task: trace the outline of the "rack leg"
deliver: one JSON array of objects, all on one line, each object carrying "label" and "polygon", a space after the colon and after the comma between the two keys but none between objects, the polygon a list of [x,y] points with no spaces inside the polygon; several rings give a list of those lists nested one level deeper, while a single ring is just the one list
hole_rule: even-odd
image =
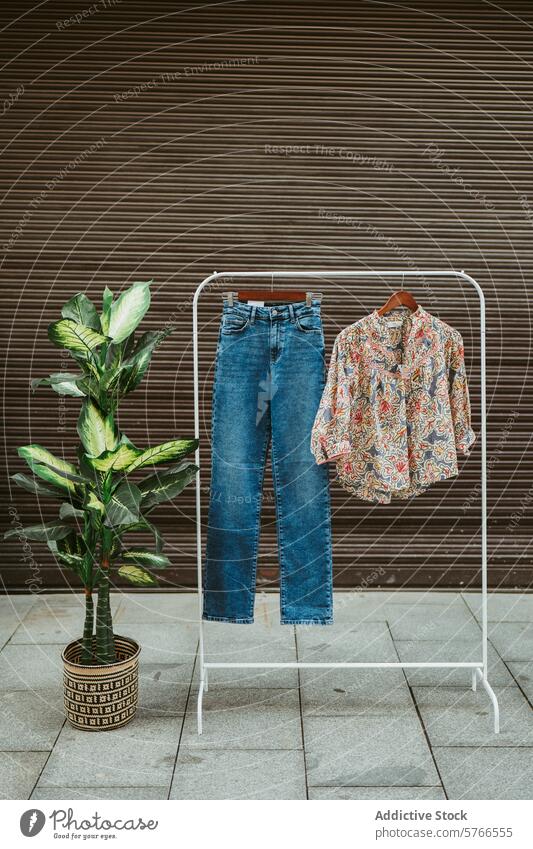
[{"label": "rack leg", "polygon": [[197,702],[197,731],[198,735],[202,735],[203,732],[202,717],[203,695],[204,691],[204,680],[205,679],[201,678],[200,683]]},{"label": "rack leg", "polygon": [[472,669],[472,675],[471,688],[473,692],[476,692],[477,688],[477,678],[476,669]]},{"label": "rack leg", "polygon": [[490,698],[493,707],[494,727],[494,733],[498,735],[500,731],[499,712],[499,706],[497,698],[487,679],[482,674],[479,668],[476,672],[483,686]]}]

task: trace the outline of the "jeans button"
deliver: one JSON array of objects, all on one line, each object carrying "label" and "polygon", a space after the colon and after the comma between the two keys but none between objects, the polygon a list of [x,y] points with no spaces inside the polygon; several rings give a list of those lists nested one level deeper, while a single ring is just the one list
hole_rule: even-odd
[{"label": "jeans button", "polygon": [[275,316],[278,314],[278,311],[275,309],[272,310],[272,315]]}]

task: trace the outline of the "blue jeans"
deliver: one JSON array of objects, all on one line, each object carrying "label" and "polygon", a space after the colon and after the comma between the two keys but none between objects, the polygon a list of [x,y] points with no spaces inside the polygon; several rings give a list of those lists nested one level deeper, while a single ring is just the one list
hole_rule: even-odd
[{"label": "blue jeans", "polygon": [[224,305],[216,358],[212,414],[212,470],[204,592],[204,620],[240,623],[253,623],[257,559],[263,477],[268,446],[271,441],[280,569],[281,624],[332,624],[332,564],[328,464],[317,465],[310,450],[311,431],[324,385],[324,341],[318,300],[308,307],[305,302],[269,307],[255,306],[235,301],[233,306]]}]

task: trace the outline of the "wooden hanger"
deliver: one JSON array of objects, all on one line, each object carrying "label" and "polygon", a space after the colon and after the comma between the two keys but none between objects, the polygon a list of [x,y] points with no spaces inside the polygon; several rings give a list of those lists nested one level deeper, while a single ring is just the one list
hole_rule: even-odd
[{"label": "wooden hanger", "polygon": [[407,307],[411,312],[415,312],[419,306],[414,297],[407,291],[403,289],[403,276],[402,278],[402,288],[391,295],[387,301],[378,311],[378,315],[382,316],[389,312],[393,309],[399,307]]},{"label": "wooden hanger", "polygon": [[241,290],[237,292],[224,292],[223,297],[228,300],[229,305],[233,306],[234,297],[241,301],[261,301],[265,303],[277,303],[284,302],[293,303],[305,301],[307,306],[311,306],[313,298],[321,302],[323,296],[321,292],[304,292],[297,290],[274,290],[274,275],[272,275],[271,285],[271,289],[259,289]]},{"label": "wooden hanger", "polygon": [[282,290],[251,289],[249,290],[241,290],[237,293],[239,300],[255,300],[267,302],[277,301],[275,302],[283,301],[292,302],[305,301],[308,293],[297,290]]}]

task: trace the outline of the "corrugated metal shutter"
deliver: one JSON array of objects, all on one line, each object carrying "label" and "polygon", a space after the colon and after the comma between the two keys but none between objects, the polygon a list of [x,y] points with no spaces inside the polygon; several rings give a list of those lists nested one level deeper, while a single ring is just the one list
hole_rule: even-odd
[{"label": "corrugated metal shutter", "polygon": [[[139,445],[192,433],[191,297],[198,282],[213,270],[279,268],[464,268],[485,287],[488,312],[490,580],[492,586],[530,585],[531,478],[530,290],[533,187],[531,163],[532,43],[533,10],[529,2],[416,2],[407,8],[391,3],[252,2],[211,4],[108,2],[76,23],[70,3],[8,2],[1,8],[10,60],[1,73],[6,105],[0,131],[2,138],[5,363],[4,460],[10,474],[21,469],[15,446],[33,441],[72,456],[78,403],[68,398],[64,407],[44,389],[32,396],[28,381],[65,364],[46,339],[46,328],[66,299],[80,289],[96,297],[106,283],[117,289],[135,279],[154,278],[154,302],[147,328],[175,319],[177,330],[156,356],[144,386],[125,404],[120,422]],[[470,586],[479,584],[479,446],[454,482],[440,484],[408,505],[371,508],[333,487],[336,586]],[[421,303],[464,333],[473,405],[478,417],[479,370],[476,298],[465,286],[433,284],[412,288]],[[195,582],[193,488],[157,514],[175,567],[162,578],[163,586],[192,586]],[[336,331],[383,303],[390,289],[386,282],[328,283],[323,286],[328,355]],[[19,588],[40,579],[44,589],[72,582],[36,543],[29,552],[13,542],[4,556],[6,585]],[[209,400],[221,296],[214,291],[202,299],[203,474],[207,489],[209,474]],[[270,477],[265,492],[259,583],[271,586],[278,576]],[[6,496],[24,524],[54,513],[52,506],[12,488]]]}]

